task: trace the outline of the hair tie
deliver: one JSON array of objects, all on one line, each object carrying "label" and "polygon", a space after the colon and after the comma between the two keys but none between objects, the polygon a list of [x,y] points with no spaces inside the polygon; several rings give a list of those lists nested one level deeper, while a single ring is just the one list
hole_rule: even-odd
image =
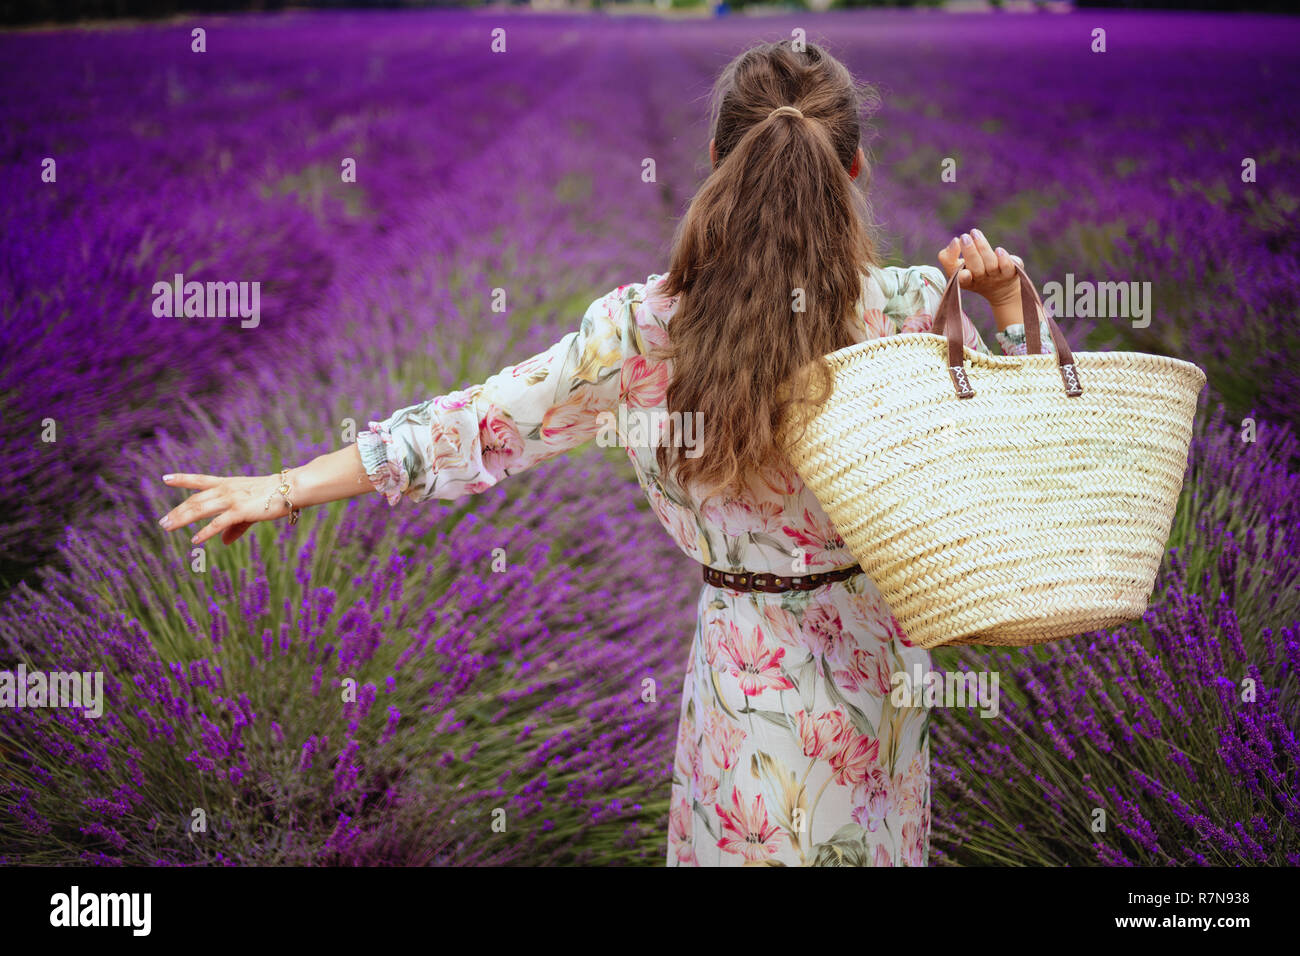
[{"label": "hair tie", "polygon": [[802,118],[804,114],[794,106],[784,105],[774,109],[769,113],[768,118],[783,113],[793,115]]}]

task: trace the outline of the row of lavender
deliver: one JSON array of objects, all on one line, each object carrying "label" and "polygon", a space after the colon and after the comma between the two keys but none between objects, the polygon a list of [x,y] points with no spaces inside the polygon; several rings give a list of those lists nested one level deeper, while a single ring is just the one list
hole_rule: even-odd
[{"label": "row of lavender", "polygon": [[[30,183],[6,199],[4,426],[12,471],[0,548],[13,575],[50,554],[36,587],[13,588],[0,615],[7,664],[108,672],[106,717],[94,721],[52,709],[0,713],[0,856],[20,862],[434,862],[661,859],[673,725],[694,580],[640,503],[625,466],[592,450],[544,466],[473,501],[392,513],[370,499],[320,509],[295,530],[265,527],[233,548],[209,547],[199,573],[187,548],[151,529],[171,501],[154,478],[168,469],[260,473],[340,445],[353,423],[475,379],[552,342],[601,291],[660,269],[671,220],[699,179],[705,90],[715,69],[745,43],[806,28],[883,89],[873,195],[897,259],[927,262],[950,233],[974,223],[1025,257],[1033,277],[1152,281],[1156,314],[1144,329],[1122,316],[1067,319],[1072,341],[1170,351],[1202,363],[1231,415],[1203,424],[1166,575],[1143,624],[1006,660],[963,651],[963,666],[997,667],[1018,696],[1005,721],[936,715],[936,851],[952,862],[1294,861],[1296,681],[1295,443],[1290,439],[1295,251],[1283,242],[1296,165],[1284,105],[1295,82],[1285,30],[1261,21],[1105,16],[1110,52],[1089,52],[1092,19],[874,16],[697,24],[460,14],[370,14],[214,21],[199,55],[186,26],[1,38],[7,66],[38,78],[44,100],[7,103],[6,179]],[[266,278],[261,324],[153,316],[148,289],[177,272],[202,279]],[[1221,689],[1249,672],[1262,690],[1248,706]],[[1239,441],[1243,411],[1259,419],[1259,442]],[[45,155],[58,159],[57,184],[33,179]],[[1086,812],[1100,805],[1114,824],[1097,835]],[[1241,182],[1242,156],[1258,159],[1258,182]],[[357,158],[357,183],[340,181],[341,158]],[[492,289],[506,289],[508,312],[489,310]],[[56,421],[59,442],[39,441],[44,419]],[[1177,736],[1187,713],[1199,715],[1196,734]],[[956,159],[956,182],[940,179],[944,158]]]},{"label": "row of lavender", "polygon": [[[534,260],[557,240],[545,232],[562,224],[571,231],[547,272],[585,292],[633,268],[647,270],[666,227],[658,222],[611,252],[584,232],[635,206],[642,154],[653,148],[670,173],[674,159],[654,111],[643,109],[642,130],[619,123],[637,155],[601,153],[601,142],[630,104],[680,92],[649,87],[649,45],[639,43],[643,92],[629,99],[626,83],[593,95],[603,74],[631,76],[639,56],[600,51],[572,29],[561,35],[548,23],[511,20],[505,54],[490,50],[494,20],[458,15],[411,22],[390,16],[221,20],[206,24],[205,53],[194,53],[190,24],[0,36],[5,98],[0,174],[11,185],[0,207],[6,254],[0,263],[5,349],[0,365],[8,480],[0,494],[0,574],[9,585],[49,551],[61,527],[102,507],[89,479],[108,472],[121,449],[178,424],[172,396],[209,400],[238,390],[249,367],[306,370],[319,337],[355,320],[356,333],[340,335],[342,346],[367,348],[366,320],[339,302],[357,283],[383,276],[393,288],[409,286],[408,267],[393,258],[402,251],[443,262],[443,286],[457,256],[485,302],[481,272],[515,267],[500,239],[527,218],[539,234],[509,246],[518,260]],[[255,320],[158,316],[155,283],[258,281],[261,315]],[[556,292],[521,278],[509,288],[513,302]],[[424,328],[441,319],[438,301],[420,303]],[[360,408],[383,409],[374,389],[352,396]],[[355,161],[356,183],[343,183],[344,160]],[[681,189],[690,170],[673,176]]]}]

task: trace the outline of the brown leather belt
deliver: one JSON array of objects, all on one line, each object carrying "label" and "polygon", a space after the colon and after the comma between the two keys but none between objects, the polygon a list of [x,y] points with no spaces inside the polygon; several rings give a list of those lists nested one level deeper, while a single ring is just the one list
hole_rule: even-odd
[{"label": "brown leather belt", "polygon": [[781,576],[766,572],[727,572],[703,565],[703,576],[705,581],[714,586],[742,591],[755,591],[773,593],[787,591],[806,591],[837,581],[845,580],[861,572],[859,565],[855,565],[829,571],[800,576]]}]

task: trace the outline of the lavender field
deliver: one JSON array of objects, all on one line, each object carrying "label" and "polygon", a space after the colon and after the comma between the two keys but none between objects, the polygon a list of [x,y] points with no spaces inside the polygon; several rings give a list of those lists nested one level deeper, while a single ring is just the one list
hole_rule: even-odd
[{"label": "lavender field", "polygon": [[[266,474],[345,444],[372,418],[478,380],[560,338],[598,295],[664,269],[673,226],[707,169],[706,94],[716,72],[746,44],[805,30],[881,93],[870,142],[871,196],[893,263],[931,263],[948,238],[973,224],[1023,258],[1035,282],[1149,282],[1149,316],[1057,315],[1075,350],[1128,348],[1194,360],[1210,377],[1167,558],[1145,619],[1030,652],[940,651],[935,665],[1000,670],[1002,717],[935,712],[933,862],[956,864],[1300,864],[1300,517],[1296,489],[1300,330],[1299,22],[1283,18],[1105,13],[1012,16],[885,12],[695,20],[397,11],[209,18],[146,25],[0,33],[1,421],[8,478],[0,487],[0,667],[106,672],[102,718],[56,709],[0,708],[0,861],[10,864],[663,863],[675,726],[699,573],[662,532],[617,449],[584,448],[468,500],[390,509],[378,494],[313,510],[296,526],[261,524],[235,545],[195,549],[155,524],[179,500],[162,473]],[[257,319],[158,316],[154,284],[185,280],[261,283]],[[340,703],[344,680],[357,682],[357,701]],[[494,549],[506,549],[508,571],[492,571]]]}]

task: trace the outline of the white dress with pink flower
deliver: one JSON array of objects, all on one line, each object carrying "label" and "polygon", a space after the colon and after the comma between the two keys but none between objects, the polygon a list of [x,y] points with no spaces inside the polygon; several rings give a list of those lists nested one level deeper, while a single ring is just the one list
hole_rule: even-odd
[{"label": "white dress with pink flower", "polygon": [[[928,710],[892,705],[892,674],[930,668],[928,652],[911,645],[870,578],[862,573],[808,592],[745,592],[702,584],[678,730],[667,840],[668,865],[923,865],[927,862],[930,815]],[[653,346],[665,344],[676,302],[659,294],[662,275],[615,289],[590,305],[579,326],[547,350],[472,386],[402,409],[361,433],[357,442],[369,479],[388,500],[454,499],[484,490],[508,476],[605,433],[625,448],[650,505],[679,548],[698,562],[725,570],[807,575],[856,563],[819,504],[792,469],[752,476],[745,497],[700,498],[659,473],[651,431],[662,421],[671,367],[647,357]],[[871,268],[864,274],[860,338],[929,330],[946,280],[936,267]],[[989,351],[964,314],[964,340],[973,349]],[[1008,354],[1023,340],[998,336]]]}]

